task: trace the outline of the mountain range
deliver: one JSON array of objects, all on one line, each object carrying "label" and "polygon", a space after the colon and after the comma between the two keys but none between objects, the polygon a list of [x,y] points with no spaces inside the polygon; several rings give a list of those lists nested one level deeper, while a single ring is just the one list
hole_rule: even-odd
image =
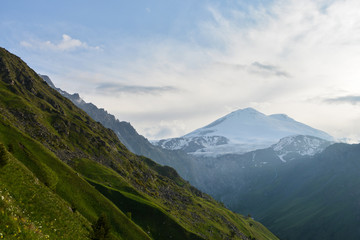
[{"label": "mountain range", "polygon": [[91,118],[100,123],[107,128],[112,129],[123,144],[132,152],[138,155],[144,156],[149,158],[160,164],[170,166],[176,169],[182,177],[188,180],[192,183],[195,178],[196,174],[191,167],[195,159],[182,150],[174,150],[176,151],[161,148],[152,144],[143,136],[138,133],[131,123],[124,121],[120,121],[113,115],[107,112],[105,109],[99,108],[92,103],[88,103],[83,100],[78,93],[71,94],[59,88],[57,88],[51,80],[49,76],[43,75],[38,75],[44,80],[54,89],[62,95],[70,100],[78,107],[86,112]]},{"label": "mountain range", "polygon": [[258,149],[266,148],[276,143],[282,138],[297,135],[308,135],[331,141],[335,140],[330,135],[322,131],[313,128],[302,123],[298,122],[284,114],[274,114],[268,116],[252,108],[245,108],[233,112],[201,128],[195,130],[181,137],[161,140],[151,142],[155,145],[160,146],[165,149],[176,150],[182,150],[190,154],[201,156],[215,157],[220,155],[229,154],[240,154],[252,151]]},{"label": "mountain range", "polygon": [[[360,145],[352,145],[340,143],[335,143],[330,135],[300,123],[284,115],[273,115],[267,116],[253,109],[248,108],[234,112],[212,124],[184,136],[183,138],[194,138],[199,137],[197,142],[187,144],[184,140],[184,147],[177,150],[164,149],[159,146],[150,147],[150,142],[138,134],[130,124],[117,125],[118,129],[113,131],[126,132],[122,136],[129,148],[136,149],[145,154],[150,154],[143,149],[154,149],[158,152],[166,151],[167,160],[163,159],[166,164],[175,167],[181,174],[188,173],[185,178],[197,187],[222,202],[232,210],[252,217],[262,222],[273,232],[282,239],[358,239],[360,235],[357,226],[360,214],[358,203],[359,193],[357,186],[360,179],[359,174]],[[273,137],[274,141],[269,141],[259,149],[245,148],[240,151],[218,151],[216,144],[223,145],[232,144],[231,139],[241,139],[235,135],[242,123],[257,123],[252,129],[261,129],[267,141]],[[110,118],[112,122],[119,122],[115,117],[89,103],[82,102],[78,94],[69,95],[73,102],[78,103],[81,108],[86,109],[87,104],[94,106],[85,111],[99,116],[97,121],[106,123]],[[255,134],[254,142],[260,143],[261,130]],[[234,124],[227,123],[228,118],[242,120]],[[126,126],[131,126],[132,131],[120,130]],[[252,138],[253,134],[249,133],[241,136]],[[211,154],[198,154],[202,150]],[[181,158],[173,157],[177,155],[181,154]],[[205,132],[209,129],[214,132]],[[102,112],[105,116],[98,114]]]},{"label": "mountain range", "polygon": [[173,168],[160,165],[148,158],[133,154],[122,144],[115,133],[94,120],[70,101],[53,89],[19,58],[0,47],[0,211],[0,238],[9,239],[182,239],[278,239],[259,223],[250,218],[232,212],[208,195],[200,191],[181,178]]},{"label": "mountain range", "polygon": [[[128,149],[137,154],[145,156],[154,160],[158,163],[174,167],[184,178],[197,185],[199,177],[199,173],[196,169],[199,162],[198,157],[202,157],[205,155],[197,155],[189,154],[189,148],[194,145],[201,146],[198,144],[189,144],[181,149],[167,148],[158,146],[161,141],[154,145],[144,137],[137,133],[134,127],[128,122],[120,121],[113,115],[101,108],[96,107],[94,104],[85,102],[77,93],[71,94],[55,86],[49,77],[45,75],[39,75],[53,88],[61,94],[69,99],[77,106],[83,110],[95,120],[99,122],[106,127],[111,129],[115,132],[119,139]],[[283,114],[278,114],[267,116],[251,108],[247,108],[229,114],[222,118],[215,121],[211,124],[206,126],[184,136],[191,136],[210,128],[219,133],[213,126],[218,126],[219,129],[231,129],[232,138],[240,139],[238,128],[246,129],[246,126],[252,124],[254,129],[265,129],[266,132],[271,132],[275,141],[277,133],[279,136],[296,133],[300,133],[304,134],[309,133],[331,140],[334,138],[324,132],[312,128],[304,124],[297,122]],[[277,140],[275,144],[271,145],[274,154],[278,157],[276,161],[280,160],[285,162],[294,158],[307,155],[313,155],[322,151],[333,142],[318,137],[307,135],[291,135]],[[223,136],[206,136],[202,140],[207,139],[202,143],[208,146],[211,138],[216,139],[218,144],[222,144],[219,139],[224,139],[223,146],[230,140]],[[224,158],[236,157],[241,154],[238,153],[236,146],[231,146],[235,149],[229,154],[223,154]],[[268,164],[265,159],[263,162],[255,161],[259,157],[253,157],[254,162],[260,162],[254,165]],[[274,118],[283,121],[279,123],[274,124]],[[253,135],[248,133],[249,142]],[[250,119],[252,118],[258,119],[257,123]],[[283,122],[285,122],[286,127],[281,127]],[[260,145],[269,147],[266,144],[260,143]],[[245,135],[240,136],[245,139]]]}]

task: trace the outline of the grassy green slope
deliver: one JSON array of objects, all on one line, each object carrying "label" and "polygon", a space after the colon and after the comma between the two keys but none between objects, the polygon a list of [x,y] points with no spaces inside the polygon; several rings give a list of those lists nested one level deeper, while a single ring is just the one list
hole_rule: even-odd
[{"label": "grassy green slope", "polygon": [[[11,147],[14,156],[40,181],[40,185],[71,207],[85,222],[84,232],[89,231],[88,227],[103,211],[111,220],[113,237],[123,239],[149,239],[149,236],[155,239],[165,239],[170,236],[179,236],[183,239],[247,239],[251,238],[264,239],[277,239],[259,223],[231,212],[181,179],[173,169],[160,166],[148,159],[134,155],[121,144],[114,133],[93,120],[69,101],[47,85],[43,80],[20,59],[0,48],[0,141]],[[156,216],[155,221],[151,221],[152,215]],[[160,224],[165,222],[166,227],[162,228]],[[39,209],[42,205],[36,205]]]},{"label": "grassy green slope", "polygon": [[[39,184],[44,185],[44,188],[66,201],[68,205],[65,214],[69,214],[69,210],[76,210],[80,213],[90,222],[94,222],[101,213],[105,213],[109,217],[113,227],[115,236],[125,239],[149,239],[143,231],[131,221],[110,201],[102,195],[83,179],[73,170],[57,158],[54,154],[32,139],[24,135],[17,131],[9,125],[0,122],[0,140],[7,146],[12,145],[13,155],[32,171],[38,179]],[[23,194],[22,190],[29,187],[28,185],[21,185],[21,183],[29,183],[26,181],[20,181],[18,185],[13,185],[14,192],[18,188],[19,195]],[[33,205],[35,209],[43,210],[43,202],[35,201]],[[53,205],[58,203],[48,200],[49,209]],[[47,218],[51,218],[53,222],[57,218],[56,214],[51,215]],[[20,196],[21,199],[26,198],[26,196]],[[6,178],[11,180],[17,176],[11,178]],[[37,192],[36,196],[41,197]],[[30,182],[30,186],[34,182]]]},{"label": "grassy green slope", "polygon": [[[180,191],[186,191],[177,199],[169,193],[169,198],[159,198],[158,194],[160,190],[151,194],[144,194],[132,188],[123,181],[125,180],[114,171],[94,162],[84,159],[76,159],[73,164],[74,169],[85,175],[94,186],[117,205],[122,210],[127,213],[131,213],[132,219],[141,226],[146,228],[152,225],[154,226],[150,228],[151,236],[156,236],[156,239],[168,239],[171,235],[173,239],[184,239],[189,233],[185,232],[179,233],[183,230],[178,229],[175,235],[174,233],[178,223],[188,227],[189,231],[202,233],[207,231],[210,234],[202,237],[212,239],[223,239],[227,237],[240,238],[273,239],[277,238],[259,223],[249,218],[245,218],[226,209],[212,199],[205,195],[206,199],[201,197],[201,193],[179,177],[173,169],[170,170],[165,174],[175,180],[167,183],[178,190],[172,194],[179,194]],[[151,162],[151,167],[161,172],[165,172],[167,168]],[[200,196],[189,194],[191,188]],[[194,235],[189,239],[197,239]],[[150,216],[143,216],[146,212]],[[172,218],[176,215],[176,219]],[[144,161],[151,161],[147,159]]]},{"label": "grassy green slope", "polygon": [[39,181],[30,170],[29,170],[19,161],[15,157],[11,156],[9,162],[4,166],[0,168],[0,234],[6,239],[56,239],[61,237],[65,239],[81,239],[85,238],[89,235],[90,223],[78,213],[71,210],[71,206]]}]

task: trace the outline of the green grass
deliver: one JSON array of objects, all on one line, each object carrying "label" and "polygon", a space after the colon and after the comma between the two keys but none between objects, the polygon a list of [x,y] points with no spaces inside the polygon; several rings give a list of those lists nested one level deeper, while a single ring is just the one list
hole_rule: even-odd
[{"label": "green grass", "polygon": [[146,231],[155,239],[202,239],[188,231],[175,220],[166,211],[142,194],[137,191],[126,182],[127,181],[114,171],[99,164],[86,159],[79,159],[73,162],[74,169],[85,175],[88,181],[100,192],[115,204],[120,209],[125,213],[131,214],[131,219]]},{"label": "green grass", "polygon": [[135,195],[125,192],[121,192],[89,180],[91,184],[95,186],[95,188],[120,208],[124,212],[131,216],[131,219],[145,230],[155,239],[163,240],[172,239],[178,240],[189,239],[203,239],[190,232],[189,232],[178,223],[174,219],[153,203]]},{"label": "green grass", "polygon": [[[68,202],[68,211],[75,208],[81,214],[90,222],[94,222],[101,213],[105,213],[109,217],[114,231],[114,235],[121,236],[125,239],[129,238],[148,239],[147,235],[110,201],[107,199],[83,179],[72,169],[56,158],[56,156],[41,145],[35,141],[25,136],[8,126],[0,124],[0,140],[7,145],[11,142],[14,147],[14,155],[30,169],[33,169],[34,174],[44,185],[52,188],[56,194]],[[43,176],[55,175],[50,178],[57,180],[55,185],[49,185],[49,180]],[[37,168],[39,166],[43,167]]]},{"label": "green grass", "polygon": [[[249,218],[245,218],[226,209],[214,201],[209,201],[202,198],[191,195],[187,189],[177,183],[173,183],[173,188],[177,188],[185,194],[191,197],[193,203],[188,205],[186,210],[177,209],[177,203],[174,203],[172,208],[163,201],[156,198],[156,194],[153,196],[149,196],[137,191],[133,187],[126,183],[126,180],[114,171],[98,163],[85,159],[77,159],[72,164],[74,169],[84,175],[92,185],[104,195],[113,202],[125,213],[131,213],[132,219],[145,230],[151,233],[151,236],[156,236],[155,239],[167,239],[168,235],[176,239],[175,235],[180,239],[186,239],[185,237],[190,232],[196,232],[202,234],[205,239],[221,239],[225,237],[224,233],[230,237],[233,234],[230,226],[236,227],[247,236],[258,239],[277,239],[266,228],[257,222]],[[233,239],[237,239],[243,236],[234,234]],[[195,214],[199,219],[194,221]],[[189,239],[197,239],[194,236]],[[176,220],[172,217],[176,215]]]},{"label": "green grass", "polygon": [[85,239],[89,233],[90,223],[84,217],[77,213],[71,211],[70,205],[38,180],[34,174],[15,158],[11,156],[9,163],[0,169],[0,231],[6,239],[62,239]]}]

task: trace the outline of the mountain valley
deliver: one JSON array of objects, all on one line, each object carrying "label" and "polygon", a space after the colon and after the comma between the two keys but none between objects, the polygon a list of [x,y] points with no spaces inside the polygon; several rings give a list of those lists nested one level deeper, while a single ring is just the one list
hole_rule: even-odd
[{"label": "mountain valley", "polygon": [[[70,94],[56,87],[47,76],[40,75],[48,84],[96,120],[112,130],[123,144],[137,154],[152,158],[158,163],[174,167],[184,179],[224,204],[233,211],[253,217],[263,223],[281,239],[341,239],[345,236],[355,240],[360,234],[355,225],[360,214],[356,203],[357,195],[356,184],[360,179],[358,175],[359,145],[336,143],[330,135],[300,123],[282,114],[267,116],[253,109],[239,110],[183,137],[150,143],[147,139],[137,133],[130,123],[117,120],[114,116],[90,103],[84,102],[78,94]],[[251,121],[253,128],[259,130],[254,133],[240,134],[243,139],[247,136],[254,140],[249,146],[238,151],[233,139],[238,139],[236,132],[244,129],[241,124],[249,125]],[[108,194],[106,189],[96,182],[102,180],[93,172],[87,181],[111,200],[117,193]],[[78,173],[89,174],[91,162],[79,161],[75,164],[70,164]],[[225,126],[219,127],[229,116],[233,127]],[[224,133],[226,129],[236,129],[229,134],[220,134],[219,128]],[[233,115],[241,116],[236,123],[231,119]],[[129,212],[138,212],[133,208],[125,210]],[[148,166],[158,166],[154,163],[148,162]],[[270,124],[276,128],[267,129]],[[281,129],[280,133],[275,131]]]},{"label": "mountain valley", "polygon": [[1,47],[0,52],[0,151],[1,156],[0,179],[0,223],[1,237],[7,239],[102,239],[106,238],[119,239],[278,239],[259,223],[250,218],[229,211],[224,206],[200,191],[181,178],[174,169],[160,165],[147,158],[133,154],[119,141],[115,133],[92,119],[83,111],[53,89],[20,59]]},{"label": "mountain valley", "polygon": [[356,240],[360,239],[360,92],[360,53],[360,1],[352,0],[258,1],[223,1],[211,0],[189,1],[116,1],[50,1],[2,0],[0,11],[0,240],[280,240]]}]

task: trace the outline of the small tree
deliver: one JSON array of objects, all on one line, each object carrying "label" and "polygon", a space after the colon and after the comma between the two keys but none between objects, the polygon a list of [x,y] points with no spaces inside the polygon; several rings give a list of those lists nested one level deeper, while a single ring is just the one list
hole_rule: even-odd
[{"label": "small tree", "polygon": [[111,229],[110,223],[108,219],[105,214],[101,214],[97,221],[92,225],[92,228],[93,230],[90,237],[93,240],[104,240],[109,239],[110,227]]},{"label": "small tree", "polygon": [[7,151],[6,150],[5,146],[1,143],[0,144],[0,167],[1,167],[5,166],[8,162],[9,160],[9,156]]}]

